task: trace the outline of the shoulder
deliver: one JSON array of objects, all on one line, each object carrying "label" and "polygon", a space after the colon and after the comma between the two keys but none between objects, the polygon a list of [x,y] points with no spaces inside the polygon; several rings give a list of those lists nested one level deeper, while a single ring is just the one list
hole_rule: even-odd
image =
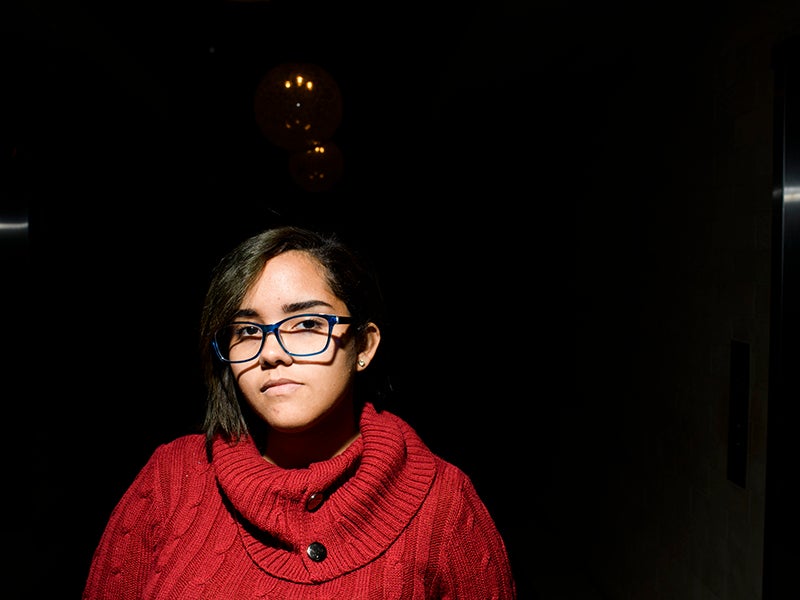
[{"label": "shoulder", "polygon": [[402,433],[404,444],[405,459],[416,463],[424,462],[431,466],[435,473],[434,490],[438,493],[453,493],[453,502],[462,502],[464,495],[476,497],[477,493],[470,477],[463,469],[439,455],[430,448],[413,427],[402,417],[394,413],[384,410],[379,413],[377,418],[381,420],[392,428]]},{"label": "shoulder", "polygon": [[[426,531],[430,544],[430,570],[442,578],[441,586],[453,592],[453,597],[466,598],[510,598],[515,597],[514,584],[505,542],[492,515],[467,472],[455,464],[429,449],[420,440],[419,445],[433,462],[435,473],[430,489],[415,520],[421,530]],[[457,555],[452,552],[453,547],[461,549]],[[466,581],[469,588],[463,588]]]},{"label": "shoulder", "polygon": [[160,445],[155,450],[154,455],[160,458],[169,457],[200,457],[205,459],[205,445],[206,439],[204,435],[199,433],[194,433],[181,436]]},{"label": "shoulder", "polygon": [[435,483],[435,490],[436,494],[455,509],[462,511],[473,512],[477,511],[482,513],[486,511],[484,504],[470,476],[458,466],[450,462],[438,455],[434,454],[437,475]]},{"label": "shoulder", "polygon": [[153,451],[148,463],[161,469],[174,469],[199,468],[203,470],[209,467],[206,455],[205,438],[204,434],[187,434],[160,445]]},{"label": "shoulder", "polygon": [[213,477],[213,472],[207,460],[205,452],[205,436],[201,434],[189,434],[160,445],[155,449],[128,491],[128,495],[139,495],[147,498],[167,511],[173,510],[176,504],[184,502],[187,497],[195,497],[208,487],[208,480]]},{"label": "shoulder", "polygon": [[[154,511],[160,515],[162,510],[173,503],[172,497],[185,489],[201,487],[192,483],[206,477],[209,470],[205,457],[204,446],[205,437],[200,434],[190,434],[157,446],[145,463],[141,468],[117,505],[115,512],[122,514],[137,514]],[[175,481],[180,481],[181,485],[175,485]]]},{"label": "shoulder", "polygon": [[153,486],[168,486],[178,478],[184,479],[202,476],[211,470],[205,452],[205,436],[201,434],[188,434],[157,446],[140,473],[138,479],[143,479],[151,480]]}]

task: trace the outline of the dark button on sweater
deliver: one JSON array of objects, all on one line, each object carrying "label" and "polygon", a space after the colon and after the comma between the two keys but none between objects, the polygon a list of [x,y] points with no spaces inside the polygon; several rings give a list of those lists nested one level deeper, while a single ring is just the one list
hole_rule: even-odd
[{"label": "dark button on sweater", "polygon": [[324,493],[320,492],[316,492],[311,494],[308,498],[306,504],[306,508],[309,512],[313,512],[317,510],[322,503],[324,499]]},{"label": "dark button on sweater", "polygon": [[320,562],[324,560],[327,555],[327,551],[324,545],[319,542],[314,542],[309,545],[307,549],[307,553],[310,559],[315,562]]}]

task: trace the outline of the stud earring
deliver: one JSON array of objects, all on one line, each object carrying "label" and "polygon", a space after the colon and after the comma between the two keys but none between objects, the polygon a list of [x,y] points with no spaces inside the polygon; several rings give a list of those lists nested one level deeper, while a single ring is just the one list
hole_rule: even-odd
[{"label": "stud earring", "polygon": [[366,365],[365,361],[362,359],[358,359],[357,363],[359,367],[365,367]]}]

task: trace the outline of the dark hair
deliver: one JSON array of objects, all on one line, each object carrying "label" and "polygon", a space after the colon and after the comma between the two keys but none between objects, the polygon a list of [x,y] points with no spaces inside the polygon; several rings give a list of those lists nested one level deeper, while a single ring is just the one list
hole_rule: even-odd
[{"label": "dark hair", "polygon": [[[206,415],[203,426],[209,446],[215,434],[221,434],[227,441],[236,440],[250,431],[247,419],[248,411],[242,409],[242,402],[229,365],[216,358],[212,345],[215,332],[231,321],[247,292],[259,277],[267,261],[289,250],[299,250],[307,253],[324,268],[331,291],[344,302],[354,320],[352,327],[357,350],[363,348],[367,323],[372,322],[382,328],[383,314],[383,302],[377,278],[370,267],[357,252],[346,244],[335,233],[323,233],[295,226],[282,226],[263,231],[246,239],[220,260],[213,271],[203,306],[200,328],[200,354],[203,376],[207,389]],[[378,381],[376,373],[379,361],[373,361],[369,369],[358,374],[356,402],[363,402],[364,380],[369,378],[371,385]],[[382,393],[380,386],[375,386],[373,401],[379,400]]]}]

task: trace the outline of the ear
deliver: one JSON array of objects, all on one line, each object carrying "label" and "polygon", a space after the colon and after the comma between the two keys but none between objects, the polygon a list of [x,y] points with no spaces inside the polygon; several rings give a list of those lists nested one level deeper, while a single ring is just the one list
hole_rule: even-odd
[{"label": "ear", "polygon": [[380,343],[381,335],[378,326],[371,322],[368,323],[365,335],[364,346],[358,354],[356,368],[359,372],[365,370],[374,356]]}]

